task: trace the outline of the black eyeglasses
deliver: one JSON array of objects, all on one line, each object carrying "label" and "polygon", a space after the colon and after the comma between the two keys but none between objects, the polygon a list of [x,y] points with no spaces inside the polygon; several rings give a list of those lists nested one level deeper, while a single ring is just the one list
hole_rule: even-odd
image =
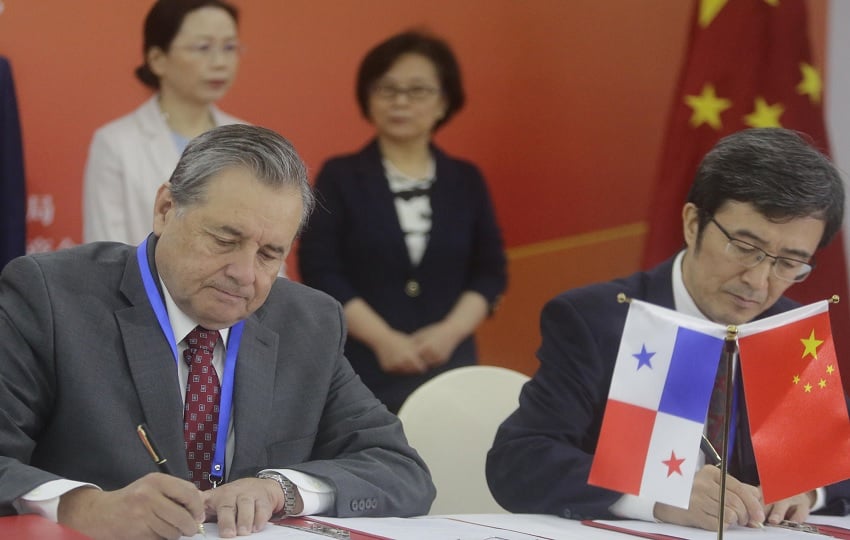
[{"label": "black eyeglasses", "polygon": [[745,267],[752,268],[758,265],[767,258],[773,260],[771,266],[773,275],[779,279],[790,282],[800,282],[806,279],[814,268],[814,262],[808,262],[781,256],[775,256],[754,245],[731,236],[712,216],[710,220],[726,237],[728,241],[724,251],[729,257]]}]

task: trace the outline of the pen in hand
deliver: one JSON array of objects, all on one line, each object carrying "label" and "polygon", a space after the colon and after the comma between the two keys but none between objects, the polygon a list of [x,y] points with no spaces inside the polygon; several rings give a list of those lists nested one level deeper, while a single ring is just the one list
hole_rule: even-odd
[{"label": "pen in hand", "polygon": [[167,459],[161,456],[147,432],[145,424],[141,424],[137,426],[137,433],[140,439],[153,461],[158,467],[161,473],[172,475],[169,467],[167,463]]},{"label": "pen in hand", "polygon": [[704,454],[707,462],[710,462],[714,465],[719,467],[722,461],[721,457],[711,443],[703,433],[701,441],[700,447]]},{"label": "pen in hand", "polygon": [[[152,460],[157,466],[160,472],[173,476],[173,475],[167,463],[167,459],[163,457],[158,451],[148,433],[145,424],[139,424],[136,429],[138,435],[142,443],[149,454]],[[198,523],[198,532],[204,536],[206,535],[203,523]]]}]

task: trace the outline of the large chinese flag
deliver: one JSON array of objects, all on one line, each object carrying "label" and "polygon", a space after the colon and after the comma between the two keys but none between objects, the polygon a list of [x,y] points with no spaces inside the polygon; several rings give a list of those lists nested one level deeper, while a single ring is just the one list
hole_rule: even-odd
[{"label": "large chinese flag", "polygon": [[822,301],[771,317],[740,326],[738,343],[752,442],[765,502],[769,503],[850,477],[850,422],[839,373],[826,302]]},{"label": "large chinese flag", "polygon": [[[643,257],[643,267],[650,267],[666,259],[683,245],[681,210],[700,160],[721,137],[748,127],[783,127],[807,133],[821,151],[828,151],[822,104],[822,81],[818,69],[812,64],[807,29],[806,6],[804,0],[699,0],[696,6],[689,47],[672,110],[650,209],[648,234]],[[828,247],[817,254],[817,268],[810,279],[789,289],[789,296],[806,303],[839,295],[844,301],[833,309],[832,315],[837,351],[850,360],[850,300],[847,296],[847,282],[842,239],[837,236]],[[849,361],[844,370],[850,373]]]}]

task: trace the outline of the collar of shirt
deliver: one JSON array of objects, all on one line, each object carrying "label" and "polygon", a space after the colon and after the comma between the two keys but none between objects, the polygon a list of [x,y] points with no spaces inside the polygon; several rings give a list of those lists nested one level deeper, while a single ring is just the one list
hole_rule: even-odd
[{"label": "collar of shirt", "polygon": [[[162,289],[170,325],[176,340],[179,359],[177,366],[178,383],[181,389],[181,395],[184,395],[188,374],[187,364],[183,360],[183,353],[187,347],[185,340],[187,336],[198,324],[180,310],[171,296],[164,282],[160,278],[161,289]],[[213,353],[213,366],[220,378],[224,370],[224,362],[226,345],[229,334],[229,328],[220,330],[221,341],[217,344]]]},{"label": "collar of shirt", "polygon": [[428,169],[425,175],[421,178],[416,178],[405,174],[392,164],[392,162],[385,158],[381,160],[388,180],[393,191],[397,191],[430,185],[435,179],[435,162],[432,156],[429,162]]},{"label": "collar of shirt", "polygon": [[701,312],[693,300],[684,283],[682,272],[682,262],[686,250],[681,250],[673,262],[672,277],[672,282],[674,302],[674,309],[678,312],[705,320],[709,319]]},{"label": "collar of shirt", "polygon": [[[164,297],[167,313],[172,330],[178,345],[180,345],[186,337],[198,324],[182,311],[176,304],[161,277],[160,282]],[[229,328],[219,330],[222,342],[226,345],[229,334]]]}]

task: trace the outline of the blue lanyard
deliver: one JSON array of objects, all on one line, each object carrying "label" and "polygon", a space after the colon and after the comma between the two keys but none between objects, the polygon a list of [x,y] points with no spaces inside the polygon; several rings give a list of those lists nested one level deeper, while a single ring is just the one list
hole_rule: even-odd
[{"label": "blue lanyard", "polygon": [[[218,427],[215,452],[211,465],[210,480],[214,489],[224,477],[225,471],[225,455],[228,429],[231,415],[234,374],[240,344],[244,327],[244,321],[240,321],[230,329],[226,350],[224,372],[221,381],[221,388]],[[150,303],[161,329],[167,340],[174,356],[176,365],[179,369],[179,357],[176,340],[168,317],[167,310],[157,288],[147,257],[147,237],[137,248],[137,258],[145,290]]]}]

